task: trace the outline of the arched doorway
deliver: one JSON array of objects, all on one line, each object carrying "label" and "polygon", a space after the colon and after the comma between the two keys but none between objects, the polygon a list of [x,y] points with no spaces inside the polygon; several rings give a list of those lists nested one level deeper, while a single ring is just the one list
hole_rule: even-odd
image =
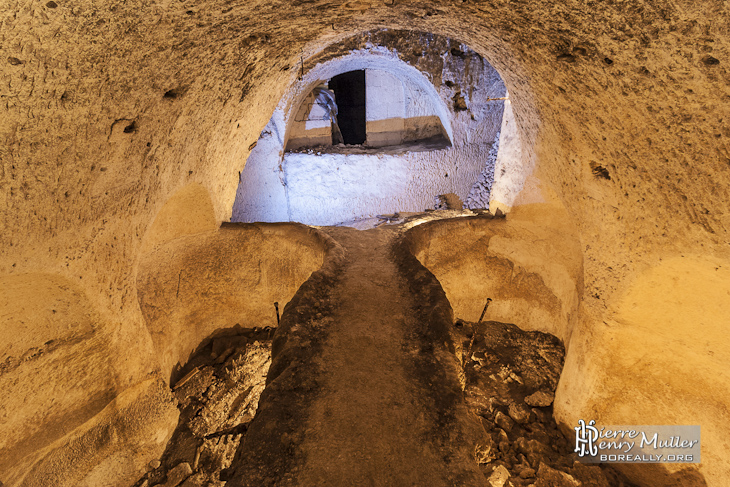
[{"label": "arched doorway", "polygon": [[[296,221],[316,225],[332,225],[394,212],[419,212],[433,207],[439,195],[447,195],[471,208],[486,208],[489,204],[508,96],[502,78],[487,61],[466,46],[450,39],[440,39],[448,47],[445,52],[429,51],[417,66],[400,58],[397,50],[376,44],[318,63],[303,74],[282,99],[250,155],[241,176],[231,221]],[[358,130],[342,129],[342,122],[352,124],[361,126]],[[338,140],[334,134],[338,128],[348,139]]]}]

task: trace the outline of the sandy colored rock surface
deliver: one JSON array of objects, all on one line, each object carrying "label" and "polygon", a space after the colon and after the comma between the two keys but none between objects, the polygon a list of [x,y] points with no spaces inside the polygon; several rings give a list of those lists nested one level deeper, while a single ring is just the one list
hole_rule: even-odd
[{"label": "sandy colored rock surface", "polygon": [[430,222],[413,228],[408,236],[412,252],[436,277],[443,287],[457,317],[476,322],[483,312],[487,299],[491,299],[484,319],[519,323],[521,327],[549,332],[568,342],[576,318],[582,279],[582,261],[577,237],[564,215],[556,208],[517,209],[506,219],[472,217]]},{"label": "sandy colored rock surface", "polygon": [[170,438],[178,419],[178,411],[164,382],[158,379],[151,379],[126,390],[109,403],[101,412],[65,437],[48,446],[37,456],[38,460],[21,471],[19,486],[38,487],[51,485],[66,486],[130,485],[146,469],[149,459],[159,456]]},{"label": "sandy colored rock surface", "polygon": [[[724,333],[730,253],[730,151],[728,144],[730,17],[727,2],[718,0],[601,2],[531,0],[523,2],[254,2],[52,1],[9,0],[0,7],[0,277],[1,309],[0,481],[13,486],[45,449],[93,420],[117,397],[147,380],[168,379],[156,355],[173,367],[195,342],[159,352],[137,299],[146,251],[211,230],[230,216],[241,169],[276,106],[302,73],[364,32],[385,27],[417,32],[400,38],[396,50],[417,69],[425,46],[411,41],[426,31],[460,40],[488,60],[501,75],[509,92],[525,170],[511,172],[520,193],[506,191],[518,233],[490,240],[496,247],[464,256],[477,268],[498,252],[498,270],[513,263],[542,280],[539,296],[527,293],[522,303],[514,286],[500,276],[492,284],[514,298],[505,300],[519,319],[504,319],[531,329],[551,330],[566,343],[566,366],[554,403],[558,420],[568,429],[584,414],[602,422],[701,424],[705,437],[703,465],[663,473],[682,485],[724,486],[730,472],[727,413],[728,342]],[[626,469],[638,481],[651,486],[663,471]],[[483,304],[454,301],[454,309],[467,308],[470,320]],[[169,201],[196,212],[162,211]],[[443,245],[463,245],[445,237]]]},{"label": "sandy colored rock surface", "polygon": [[138,293],[141,309],[164,373],[170,374],[173,370],[187,362],[189,354],[206,338],[218,329],[239,325],[244,328],[277,326],[275,303],[279,304],[281,312],[299,287],[311,273],[322,265],[326,245],[316,230],[297,224],[232,224],[214,232],[206,232],[174,239],[142,257],[138,273]]}]

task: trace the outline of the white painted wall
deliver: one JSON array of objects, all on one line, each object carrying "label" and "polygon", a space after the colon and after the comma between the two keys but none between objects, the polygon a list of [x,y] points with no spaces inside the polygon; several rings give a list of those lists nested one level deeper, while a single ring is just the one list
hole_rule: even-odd
[{"label": "white painted wall", "polygon": [[403,143],[403,134],[405,126],[406,108],[404,84],[400,79],[392,74],[382,70],[367,69],[366,74],[366,128],[367,138],[366,145],[373,147],[379,147]]},{"label": "white painted wall", "polygon": [[[451,88],[445,84],[436,87],[419,71],[400,60],[395,53],[375,49],[355,52],[348,56],[315,66],[280,104],[249,158],[242,174],[231,221],[296,221],[317,225],[327,225],[398,211],[421,211],[432,207],[436,194],[455,193],[464,201],[488,163],[490,150],[502,126],[503,99],[506,90],[498,74],[488,65],[465,68],[463,59],[445,58],[442,78],[453,82]],[[379,153],[369,154],[337,153],[284,153],[283,148],[291,130],[289,122],[313,88],[338,74],[357,69],[367,69],[366,78],[375,86],[397,86],[393,79],[400,81],[403,95],[404,139],[421,137],[430,130],[445,130],[453,147],[428,151],[408,150],[398,154]],[[378,100],[370,99],[373,109],[368,115],[369,122],[391,119],[399,110],[400,93],[389,92]],[[459,89],[470,109],[454,112],[452,100]],[[396,107],[393,113],[383,106],[386,102]],[[371,87],[368,97],[376,95]]]},{"label": "white painted wall", "polygon": [[504,107],[504,112],[500,134],[499,149],[495,163],[494,174],[494,182],[490,194],[489,207],[494,210],[498,208],[507,213],[514,204],[518,195],[523,188],[525,180],[532,172],[532,167],[528,166],[522,156],[522,145],[510,101],[506,100]]},{"label": "white painted wall", "polygon": [[236,197],[232,211],[231,222],[269,222],[292,221],[289,216],[287,195],[282,162],[284,151],[281,134],[277,130],[282,124],[276,120],[282,113],[275,113],[261,134],[256,146],[250,154],[240,178]]},{"label": "white painted wall", "polygon": [[320,145],[327,145],[331,144],[331,121],[329,113],[326,108],[317,102],[314,95],[310,93],[301,104],[297,110],[291,125],[289,141],[287,145],[288,149],[293,149],[305,146]]}]

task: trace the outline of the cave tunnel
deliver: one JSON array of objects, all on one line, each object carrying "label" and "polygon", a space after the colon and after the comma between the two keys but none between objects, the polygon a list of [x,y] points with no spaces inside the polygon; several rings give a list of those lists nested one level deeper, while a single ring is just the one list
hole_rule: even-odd
[{"label": "cave tunnel", "polygon": [[[440,195],[453,195],[459,209],[487,209],[492,195],[503,203],[511,202],[509,192],[524,181],[524,166],[519,156],[522,150],[505,85],[496,70],[478,54],[455,40],[435,38],[447,48],[443,51],[431,50],[422,56],[423,70],[409,65],[385,39],[375,45],[376,39],[358,49],[343,53],[317,64],[289,89],[261,134],[241,173],[231,220],[239,222],[295,221],[316,225],[350,224],[382,215],[433,209]],[[356,135],[347,127],[351,118],[358,118],[360,133]],[[356,110],[339,108],[341,103],[357,106]],[[456,99],[468,104],[470,110],[462,110]],[[341,128],[343,140],[336,142],[334,137]],[[321,93],[330,88],[330,94],[323,99]],[[352,96],[359,97],[356,103],[348,101]],[[503,176],[495,183],[495,172]],[[502,157],[497,153],[501,141]]]},{"label": "cave tunnel", "polygon": [[[727,455],[730,345],[726,331],[730,307],[730,155],[728,141],[730,15],[726,2],[496,2],[251,2],[19,1],[2,5],[0,108],[0,486],[335,485],[356,477],[369,485],[551,485],[724,486],[730,471]],[[651,425],[701,429],[701,458],[645,462],[581,463],[574,449],[580,419],[600,426]],[[337,116],[361,120],[340,144],[331,120],[314,105],[316,89],[342,93],[342,74],[355,72],[358,99]],[[351,223],[400,212],[410,219],[360,232]],[[444,194],[459,197],[463,210],[427,211]],[[350,400],[374,405],[360,421],[345,407]],[[347,285],[383,300],[380,307],[343,291]],[[347,322],[347,306],[363,311]]]}]

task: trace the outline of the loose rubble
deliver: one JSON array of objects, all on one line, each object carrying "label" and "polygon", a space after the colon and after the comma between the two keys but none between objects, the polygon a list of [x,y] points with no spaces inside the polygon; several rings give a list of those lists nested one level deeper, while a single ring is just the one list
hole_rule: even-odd
[{"label": "loose rubble", "polygon": [[477,179],[472,186],[463,207],[470,209],[489,208],[489,202],[491,194],[491,190],[495,177],[494,173],[499,147],[500,132],[497,132],[495,139],[484,163],[484,168]]},{"label": "loose rubble", "polygon": [[210,486],[221,487],[225,485],[224,471],[230,464],[251,420],[255,415],[271,361],[271,338],[274,330],[267,327],[248,330],[232,329],[237,334],[213,337],[205,343],[173,377],[172,390],[181,412],[178,426],[161,459],[150,462],[149,470],[133,487],[195,487]]},{"label": "loose rubble", "polygon": [[629,483],[610,467],[582,464],[566,439],[558,429],[552,414],[552,404],[564,358],[564,347],[556,337],[545,333],[524,331],[514,325],[491,321],[474,323],[457,320],[453,332],[456,354],[463,368],[462,385],[470,409],[478,416],[486,434],[486,444],[476,445],[475,459],[482,469],[490,487],[631,487]]},{"label": "loose rubble", "polygon": [[[483,441],[474,448],[474,459],[482,470],[489,487],[632,487],[611,467],[581,464],[563,434],[559,431],[552,415],[552,404],[564,358],[564,345],[555,337],[544,333],[523,331],[514,325],[495,322],[473,323],[457,320],[453,332],[456,354],[462,366],[462,385],[468,406],[478,417],[485,433]],[[149,471],[132,487],[222,487],[226,485],[225,469],[229,467],[256,411],[271,361],[271,338],[274,330],[268,329],[239,330],[233,335],[214,337],[204,344],[174,376],[172,389],[181,412],[179,424],[162,458],[150,462]]]}]

